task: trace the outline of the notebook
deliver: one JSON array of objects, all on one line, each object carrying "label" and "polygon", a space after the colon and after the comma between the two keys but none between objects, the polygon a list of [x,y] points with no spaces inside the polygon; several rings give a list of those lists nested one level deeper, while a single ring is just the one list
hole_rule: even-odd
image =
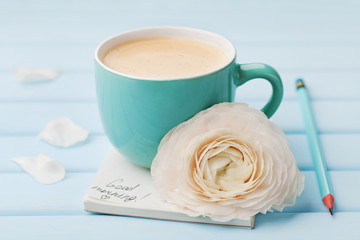
[{"label": "notebook", "polygon": [[154,188],[149,170],[136,165],[125,159],[116,149],[112,148],[103,162],[86,192],[84,200],[84,206],[86,211],[106,214],[121,215],[148,218],[201,223],[230,226],[248,228],[253,228],[255,217],[244,219],[238,219],[226,222],[220,222],[214,221],[207,217],[191,217],[176,210],[169,204],[162,201]]}]

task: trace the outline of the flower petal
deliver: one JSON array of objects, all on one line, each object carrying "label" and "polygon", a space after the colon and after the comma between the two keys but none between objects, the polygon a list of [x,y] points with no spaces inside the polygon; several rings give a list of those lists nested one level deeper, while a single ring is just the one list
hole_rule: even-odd
[{"label": "flower petal", "polygon": [[300,195],[304,186],[304,177],[296,167],[296,163],[283,132],[260,111],[253,109],[242,103],[221,103],[199,113],[189,120],[172,129],[162,140],[151,168],[151,173],[156,187],[163,199],[173,205],[176,209],[192,216],[207,216],[218,221],[228,221],[235,218],[247,218],[260,212],[265,213],[274,209],[280,210],[295,203],[296,196]]}]

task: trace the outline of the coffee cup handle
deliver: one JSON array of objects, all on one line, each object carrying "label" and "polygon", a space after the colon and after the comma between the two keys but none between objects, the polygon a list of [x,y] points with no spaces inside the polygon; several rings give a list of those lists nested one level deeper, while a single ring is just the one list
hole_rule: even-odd
[{"label": "coffee cup handle", "polygon": [[238,64],[238,77],[234,80],[237,87],[253,79],[260,78],[267,79],[265,80],[269,81],[272,87],[272,95],[270,99],[266,105],[261,109],[269,119],[273,115],[278,108],[281,102],[283,95],[283,87],[281,79],[279,75],[275,69],[268,65],[260,63],[253,63],[249,64]]}]

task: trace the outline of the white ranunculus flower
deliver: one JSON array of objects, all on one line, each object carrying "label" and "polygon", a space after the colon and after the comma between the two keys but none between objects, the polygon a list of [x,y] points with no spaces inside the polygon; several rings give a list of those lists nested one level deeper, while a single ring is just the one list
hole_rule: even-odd
[{"label": "white ranunculus flower", "polygon": [[151,172],[155,186],[164,200],[183,212],[191,216],[207,216],[217,221],[226,221],[247,218],[260,212],[265,213],[274,209],[281,211],[286,206],[294,205],[296,197],[300,195],[304,187],[304,176],[299,172],[293,155],[283,132],[260,111],[249,107],[242,103],[221,103],[199,113],[189,120],[176,127],[164,136],[161,142],[156,156],[151,167]]}]

